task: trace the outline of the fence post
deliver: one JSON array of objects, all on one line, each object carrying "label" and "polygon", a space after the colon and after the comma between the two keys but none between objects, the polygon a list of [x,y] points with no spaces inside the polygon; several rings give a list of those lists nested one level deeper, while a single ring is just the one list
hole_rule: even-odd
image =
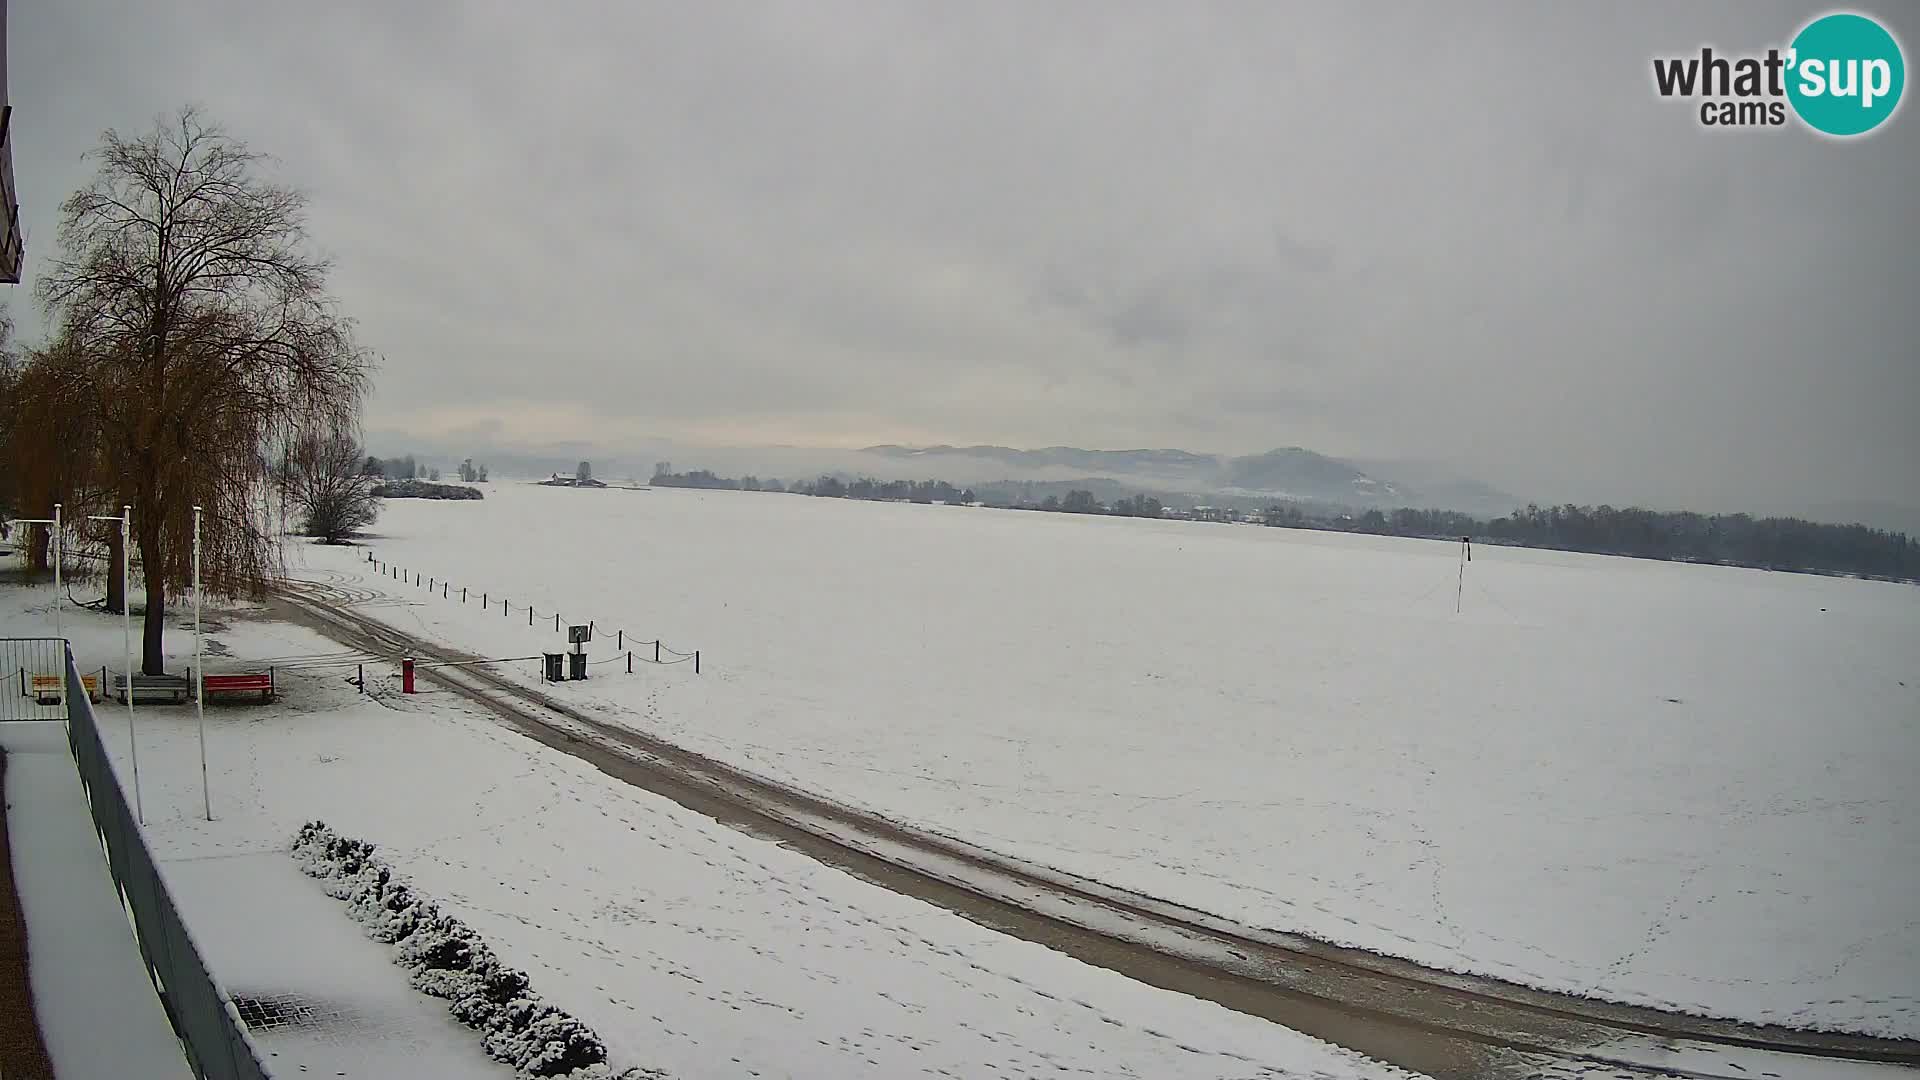
[{"label": "fence post", "polygon": [[442,582],[443,599],[449,598],[450,588],[447,582]]},{"label": "fence post", "polygon": [[406,657],[402,659],[403,693],[408,694],[415,694],[414,675],[414,658]]},{"label": "fence post", "polygon": [[467,602],[467,588],[463,586],[463,593],[462,600],[463,604]]},{"label": "fence post", "polygon": [[357,664],[357,684],[360,694],[364,695],[366,691],[364,680],[364,664]]},{"label": "fence post", "polygon": [[529,604],[529,626],[534,626],[534,610]]},{"label": "fence post", "polygon": [[654,661],[656,664],[660,663],[661,655],[661,641],[657,639],[653,644],[654,648]]},{"label": "fence post", "polygon": [[555,629],[557,633],[560,628],[561,619],[560,614],[556,612],[554,617],[555,623]]},{"label": "fence post", "polygon": [[622,630],[616,630],[616,649],[624,649],[623,639],[624,631]]},{"label": "fence post", "polygon": [[694,652],[695,673],[696,675],[700,674],[701,667],[700,652],[697,648]]},{"label": "fence post", "polygon": [[626,664],[628,674],[632,674],[633,670],[633,660],[631,651],[628,651],[626,655],[627,665]]}]

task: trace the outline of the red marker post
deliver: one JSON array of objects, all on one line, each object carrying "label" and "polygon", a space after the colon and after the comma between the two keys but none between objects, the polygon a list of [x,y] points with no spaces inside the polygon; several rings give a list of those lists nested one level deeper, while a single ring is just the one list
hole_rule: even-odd
[{"label": "red marker post", "polygon": [[414,671],[414,658],[408,657],[402,659],[402,670],[403,694],[415,694]]}]

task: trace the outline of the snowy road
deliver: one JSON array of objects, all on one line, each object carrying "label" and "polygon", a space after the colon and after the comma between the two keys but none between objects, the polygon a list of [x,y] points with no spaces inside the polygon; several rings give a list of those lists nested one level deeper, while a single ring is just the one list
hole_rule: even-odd
[{"label": "snowy road", "polygon": [[[974,919],[1137,978],[1259,1015],[1398,1065],[1440,1077],[1520,1076],[1861,1077],[1907,1075],[1920,1060],[1916,1044],[1729,1023],[1559,995],[1238,925],[1214,916],[1027,865],[787,788],[592,715],[483,668],[452,668],[426,676],[483,704],[518,729],[624,780],[914,896],[933,901]],[[354,648],[459,662],[473,657],[445,644],[420,641],[348,603],[360,599],[310,584],[297,590],[294,606],[309,624]]]}]

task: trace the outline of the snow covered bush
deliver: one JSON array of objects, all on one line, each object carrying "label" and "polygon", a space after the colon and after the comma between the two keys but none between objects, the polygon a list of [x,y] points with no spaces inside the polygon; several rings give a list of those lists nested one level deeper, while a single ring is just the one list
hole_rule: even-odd
[{"label": "snow covered bush", "polygon": [[291,845],[304,873],[321,881],[327,894],[346,903],[348,915],[363,925],[370,938],[393,945],[394,962],[407,971],[410,984],[421,992],[447,1000],[453,1017],[481,1033],[484,1051],[529,1077],[569,1080],[664,1080],[666,1074],[638,1067],[616,1073],[608,1063],[605,1043],[582,1022],[540,998],[532,989],[526,973],[505,965],[468,925],[444,913],[375,855],[374,845],[341,836],[317,820],[301,827]]}]

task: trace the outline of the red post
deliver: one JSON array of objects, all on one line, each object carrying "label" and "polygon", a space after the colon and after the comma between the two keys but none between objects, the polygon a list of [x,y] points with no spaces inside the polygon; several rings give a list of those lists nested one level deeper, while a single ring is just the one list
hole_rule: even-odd
[{"label": "red post", "polygon": [[414,658],[408,657],[402,659],[403,694],[415,694],[414,675]]}]

